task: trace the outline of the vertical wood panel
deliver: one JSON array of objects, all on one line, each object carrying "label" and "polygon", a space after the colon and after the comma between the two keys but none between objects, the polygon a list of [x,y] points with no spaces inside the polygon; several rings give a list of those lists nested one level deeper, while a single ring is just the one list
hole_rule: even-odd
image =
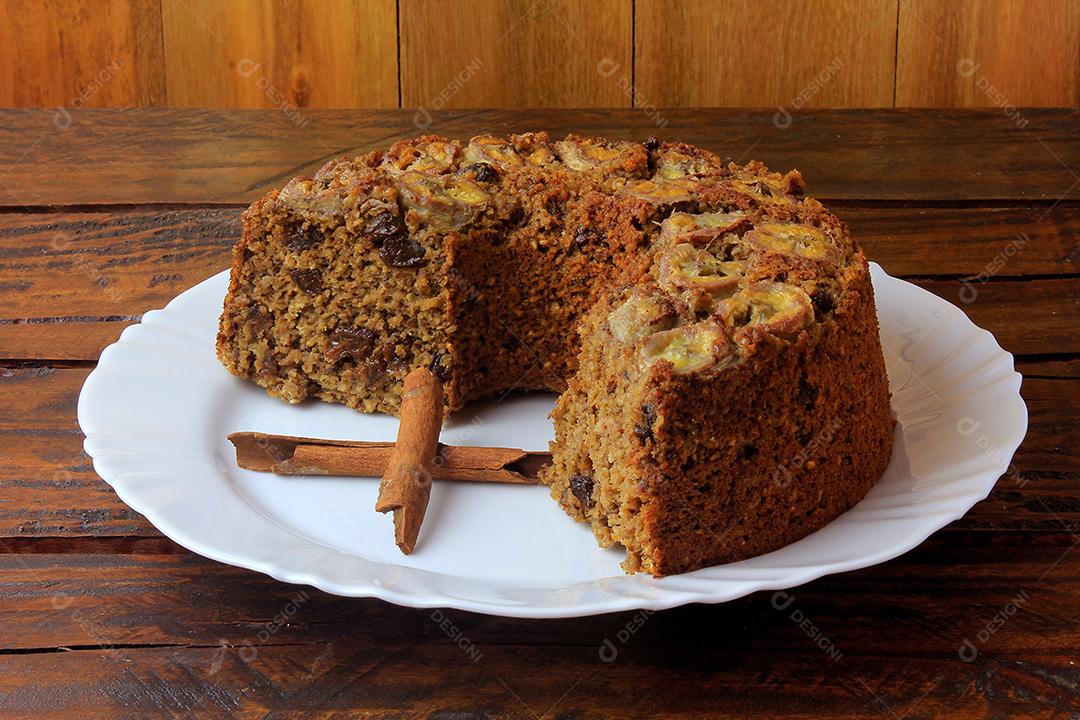
[{"label": "vertical wood panel", "polygon": [[641,106],[883,106],[898,105],[928,107],[1013,105],[1080,106],[1080,0],[635,0],[613,0],[401,0],[399,26],[396,0],[0,0],[0,106],[57,106],[114,107],[156,105],[226,107],[395,107],[398,103],[398,33],[400,28],[400,84],[403,104],[431,109],[462,107],[590,107],[635,105]]},{"label": "vertical wood panel", "polygon": [[398,107],[396,0],[323,0],[303,2],[292,0],[163,0],[165,55],[170,105],[178,107],[280,107],[287,103],[297,107]]},{"label": "vertical wood panel", "polygon": [[813,106],[852,106],[879,107],[892,105],[895,56],[896,0],[727,0],[718,3],[705,0],[637,0],[635,22],[637,87],[642,98],[651,104],[673,106],[784,106],[790,108]]},{"label": "vertical wood panel", "polygon": [[1076,106],[1080,99],[1080,0],[901,0],[897,78],[897,105],[921,107],[973,107],[1003,105],[1036,106]]},{"label": "vertical wood panel", "polygon": [[0,0],[0,107],[116,107],[161,105],[165,103],[160,9],[159,0]]},{"label": "vertical wood panel", "polygon": [[401,0],[400,4],[402,105],[430,109],[478,107],[572,107],[629,106],[632,54],[632,0],[474,0],[463,4],[438,0]]}]

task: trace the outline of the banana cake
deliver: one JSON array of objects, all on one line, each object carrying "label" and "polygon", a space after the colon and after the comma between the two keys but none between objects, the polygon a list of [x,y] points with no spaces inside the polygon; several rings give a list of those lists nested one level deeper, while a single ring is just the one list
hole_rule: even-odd
[{"label": "banana cake", "polygon": [[650,139],[642,143],[571,136],[555,142],[543,132],[504,137],[478,136],[465,143],[428,134],[352,160],[331,161],[310,178],[296,178],[245,210],[217,341],[218,357],[227,368],[290,403],[313,397],[370,412],[398,413],[404,376],[415,367],[429,367],[443,382],[448,413],[475,399],[526,389],[558,391],[552,461],[540,477],[569,516],[589,523],[601,546],[623,545],[626,571],[668,575],[766,553],[822,527],[861,499],[885,469],[891,452],[892,418],[867,262],[843,224],[804,192],[800,173],[775,174],[756,161],[736,166],[699,147]]}]

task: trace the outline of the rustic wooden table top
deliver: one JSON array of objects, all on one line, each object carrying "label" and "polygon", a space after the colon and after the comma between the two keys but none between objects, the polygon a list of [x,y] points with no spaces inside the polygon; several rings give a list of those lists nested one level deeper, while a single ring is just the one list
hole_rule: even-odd
[{"label": "rustic wooden table top", "polygon": [[[765,592],[718,606],[691,606],[646,616],[629,613],[561,621],[528,621],[400,608],[380,601],[339,598],[203,559],[175,545],[122,503],[93,472],[74,416],[79,389],[102,349],[142,314],[225,267],[242,206],[296,174],[309,174],[330,157],[356,154],[418,132],[411,112],[305,111],[301,128],[277,111],[142,110],[138,111],[0,111],[0,586],[0,716],[249,716],[274,715],[475,718],[693,716],[751,717],[1075,717],[1080,711],[1080,307],[1080,114],[1034,109],[1011,119],[996,111],[821,111],[796,116],[789,128],[774,125],[772,111],[663,111],[664,128],[639,111],[475,111],[433,116],[430,131],[461,138],[486,130],[535,129],[641,139],[653,133],[700,144],[734,160],[762,159],[775,169],[800,168],[811,191],[847,221],[872,260],[958,305],[1016,355],[1031,425],[1013,466],[988,499],[905,556],[875,567],[820,579],[780,597]],[[618,644],[617,657],[604,656],[605,639]]]}]

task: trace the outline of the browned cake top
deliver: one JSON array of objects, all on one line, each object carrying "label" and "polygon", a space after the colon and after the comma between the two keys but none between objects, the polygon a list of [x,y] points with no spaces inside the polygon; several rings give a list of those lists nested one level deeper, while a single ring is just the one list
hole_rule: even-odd
[{"label": "browned cake top", "polygon": [[503,226],[509,214],[503,184],[513,187],[523,179],[572,186],[586,178],[590,187],[619,199],[628,213],[653,218],[643,230],[649,238],[651,261],[644,276],[630,277],[612,292],[608,328],[614,340],[639,353],[643,366],[668,361],[677,375],[720,370],[752,352],[756,342],[766,335],[782,340],[794,337],[830,312],[844,291],[846,274],[858,252],[843,226],[816,201],[802,197],[802,179],[797,171],[780,176],[754,161],[744,166],[725,164],[713,153],[680,143],[614,141],[573,136],[554,142],[544,132],[502,137],[480,135],[465,143],[431,135],[399,142],[384,152],[374,152],[351,161],[331,161],[311,179],[297,178],[280,191],[275,200],[315,226],[350,225],[383,239],[383,261],[402,268],[423,260],[425,238],[474,228]]},{"label": "browned cake top", "polygon": [[720,370],[748,355],[765,335],[785,342],[824,318],[838,302],[855,251],[841,224],[798,218],[781,219],[760,208],[755,211],[721,211],[692,214],[676,212],[663,221],[653,244],[655,252],[649,273],[640,283],[618,290],[608,316],[608,329],[614,340],[637,350],[645,366],[663,361],[671,363],[675,375]]}]

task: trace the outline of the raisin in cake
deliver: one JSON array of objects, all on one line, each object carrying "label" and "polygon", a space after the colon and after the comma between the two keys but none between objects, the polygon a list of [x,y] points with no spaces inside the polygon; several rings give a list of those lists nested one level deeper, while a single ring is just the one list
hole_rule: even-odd
[{"label": "raisin in cake", "polygon": [[448,410],[516,388],[562,392],[556,407],[553,461],[541,477],[570,516],[590,523],[601,544],[626,547],[625,569],[667,575],[766,552],[813,532],[856,503],[885,469],[891,449],[892,420],[867,263],[843,224],[803,193],[799,173],[773,174],[758,163],[727,165],[709,152],[684,144],[618,142],[572,136],[555,142],[542,133],[455,141],[429,135],[351,160],[331,161],[312,178],[297,178],[246,210],[218,335],[218,356],[228,369],[292,403],[311,396],[372,412],[398,412],[403,378],[412,367],[428,366],[443,380]]}]

